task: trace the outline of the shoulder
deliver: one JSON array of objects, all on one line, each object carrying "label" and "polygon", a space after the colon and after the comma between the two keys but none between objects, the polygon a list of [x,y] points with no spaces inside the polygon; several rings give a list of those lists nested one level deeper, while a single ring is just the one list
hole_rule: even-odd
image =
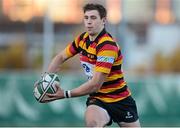
[{"label": "shoulder", "polygon": [[88,33],[86,32],[84,32],[80,34],[75,38],[78,39],[79,41],[82,40],[88,36]]},{"label": "shoulder", "polygon": [[104,34],[101,38],[99,38],[96,49],[98,50],[102,48],[103,47],[110,47],[108,48],[113,47],[118,47],[117,43],[116,42],[114,38],[113,40],[113,37],[108,33]]},{"label": "shoulder", "polygon": [[103,43],[109,43],[116,44],[116,43],[115,39],[111,36],[112,35],[106,32],[105,34],[98,39],[98,45],[103,44],[101,43],[105,44]]}]

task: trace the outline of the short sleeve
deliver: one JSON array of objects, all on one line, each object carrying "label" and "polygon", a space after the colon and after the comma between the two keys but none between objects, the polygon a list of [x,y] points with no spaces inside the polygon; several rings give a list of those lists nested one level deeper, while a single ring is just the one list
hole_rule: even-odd
[{"label": "short sleeve", "polygon": [[77,54],[78,52],[79,54],[79,43],[82,39],[85,33],[80,34],[82,35],[77,36],[73,42],[71,43],[65,48],[67,56],[70,57],[71,57]]},{"label": "short sleeve", "polygon": [[97,46],[97,58],[96,62],[95,71],[100,72],[101,72],[109,74],[111,70],[111,68],[118,55],[118,48],[115,42],[110,41],[106,41]]},{"label": "short sleeve", "polygon": [[67,56],[70,57],[71,57],[77,54],[78,52],[78,47],[76,47],[75,42],[74,40],[72,43],[71,43],[65,48]]}]

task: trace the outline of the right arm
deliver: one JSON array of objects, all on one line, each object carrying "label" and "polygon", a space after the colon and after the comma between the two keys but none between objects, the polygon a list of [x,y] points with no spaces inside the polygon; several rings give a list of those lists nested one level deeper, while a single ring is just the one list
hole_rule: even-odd
[{"label": "right arm", "polygon": [[67,56],[66,51],[67,50],[62,50],[64,51],[59,52],[52,60],[48,68],[47,72],[51,72],[55,73],[60,71],[60,68],[63,63],[69,58],[71,58]]},{"label": "right arm", "polygon": [[76,38],[75,39],[72,43],[67,46],[62,52],[60,52],[54,57],[49,66],[47,72],[56,73],[60,71],[60,66],[68,59],[72,57],[78,53],[79,52],[78,49],[79,44],[78,44],[81,39],[81,36],[85,34],[82,34]]}]

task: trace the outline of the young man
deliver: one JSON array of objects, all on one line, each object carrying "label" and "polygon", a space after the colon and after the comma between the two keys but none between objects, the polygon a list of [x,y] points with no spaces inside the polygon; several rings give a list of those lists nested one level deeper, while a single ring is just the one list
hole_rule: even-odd
[{"label": "young man", "polygon": [[59,66],[68,59],[72,57],[77,54],[79,54],[82,67],[84,68],[85,73],[88,77],[88,81],[78,87],[71,90],[65,91],[57,86],[58,90],[56,94],[47,94],[49,98],[48,98],[43,102],[47,102],[59,99],[89,95],[86,103],[87,107],[85,115],[86,126],[91,127],[103,127],[107,125],[111,124],[112,121],[117,122],[119,126],[126,127],[140,127],[136,106],[135,102],[131,96],[131,93],[127,86],[123,76],[123,73],[121,69],[122,61],[122,55],[119,47],[117,43],[113,39],[111,35],[105,30],[106,14],[106,9],[102,5],[96,4],[88,4],[84,6],[84,24],[87,31],[80,35],[70,44],[65,48],[65,50],[57,54],[52,61],[49,66],[47,72],[53,72],[55,73],[59,71]]}]

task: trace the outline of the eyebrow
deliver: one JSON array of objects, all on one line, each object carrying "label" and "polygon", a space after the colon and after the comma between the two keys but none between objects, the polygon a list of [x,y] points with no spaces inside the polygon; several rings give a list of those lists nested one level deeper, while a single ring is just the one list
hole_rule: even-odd
[{"label": "eyebrow", "polygon": [[92,15],[88,16],[89,15],[84,15],[84,17],[98,17],[96,15]]}]

